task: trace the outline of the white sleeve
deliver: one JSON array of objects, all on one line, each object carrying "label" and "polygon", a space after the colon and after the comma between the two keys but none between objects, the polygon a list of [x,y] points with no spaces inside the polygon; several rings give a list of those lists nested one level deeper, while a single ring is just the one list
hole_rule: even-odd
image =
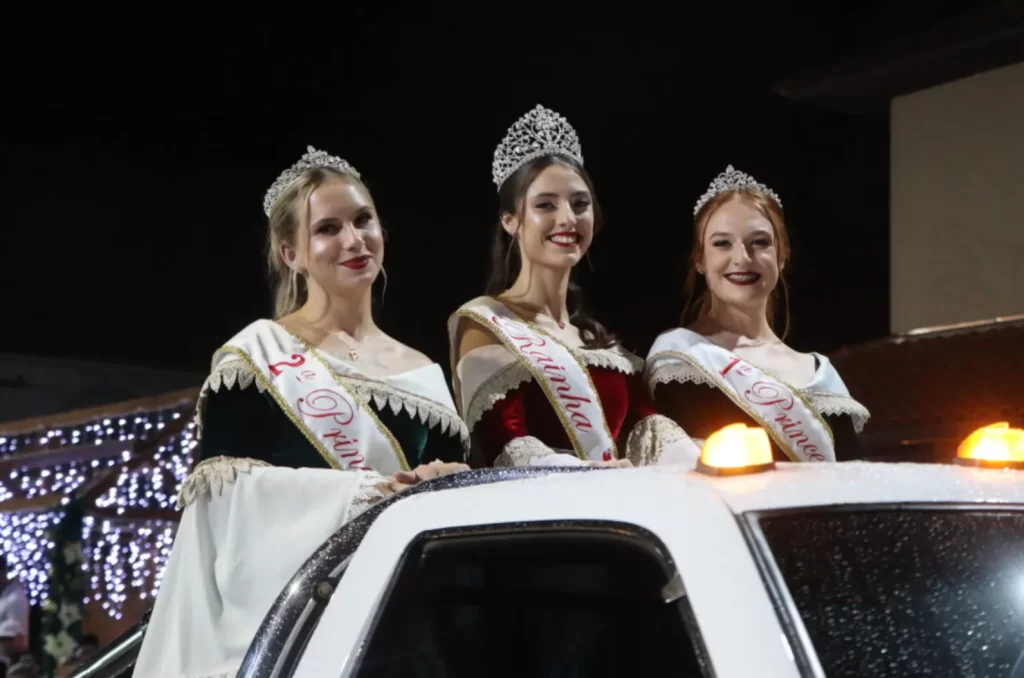
[{"label": "white sleeve", "polygon": [[635,466],[664,465],[681,466],[691,469],[695,467],[701,455],[700,446],[674,421],[660,414],[654,414],[646,417],[636,424],[628,436],[626,448],[626,456]]},{"label": "white sleeve", "polygon": [[549,447],[538,439],[532,436],[520,436],[509,441],[494,461],[493,467],[556,466],[581,466],[590,465],[587,461],[583,461],[573,454],[561,453]]},{"label": "white sleeve", "polygon": [[181,495],[186,504],[133,676],[145,678],[218,678],[236,673],[261,622],[280,593],[308,557],[341,526],[382,496],[373,487],[383,479],[378,474],[348,471],[267,467],[251,460],[220,458],[201,463],[186,482]]}]

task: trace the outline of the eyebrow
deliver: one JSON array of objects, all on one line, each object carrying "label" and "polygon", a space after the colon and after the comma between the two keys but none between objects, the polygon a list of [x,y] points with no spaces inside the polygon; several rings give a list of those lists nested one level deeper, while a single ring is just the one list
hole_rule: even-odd
[{"label": "eyebrow", "polygon": [[[533,198],[535,199],[540,198],[556,198],[561,197],[561,194],[554,192],[544,192],[536,194]],[[590,192],[585,189],[579,189],[581,190],[576,190],[571,193],[572,196],[577,196],[584,195],[590,197]]]},{"label": "eyebrow", "polygon": [[[709,238],[722,237],[732,237],[732,234],[718,231],[712,233],[708,236]],[[771,232],[764,229],[757,229],[751,235],[765,235],[770,237],[773,235]]]},{"label": "eyebrow", "polygon": [[[312,224],[313,228],[323,225],[335,222],[344,221],[334,216],[327,216],[318,220]],[[365,205],[356,210],[353,216],[354,218],[366,214],[373,215],[372,209],[369,205]]]}]

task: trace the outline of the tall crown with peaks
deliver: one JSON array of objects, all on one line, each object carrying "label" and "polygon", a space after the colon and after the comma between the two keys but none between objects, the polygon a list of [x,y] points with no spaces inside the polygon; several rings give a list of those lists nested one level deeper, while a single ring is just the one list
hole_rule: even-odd
[{"label": "tall crown with peaks", "polygon": [[726,191],[743,189],[758,192],[774,200],[781,209],[782,203],[777,194],[765,185],[757,182],[752,176],[734,169],[732,165],[728,165],[725,171],[717,176],[711,183],[708,189],[697,202],[694,209],[694,217],[698,214],[704,205],[718,195]]},{"label": "tall crown with peaks", "polygon": [[294,165],[283,171],[267,191],[264,200],[264,212],[269,216],[273,205],[288,185],[297,179],[305,172],[311,169],[323,167],[330,168],[342,173],[351,175],[358,179],[360,175],[353,166],[343,159],[316,149],[312,146],[307,146],[307,151]]},{"label": "tall crown with peaks", "polygon": [[495,150],[492,171],[493,182],[500,188],[505,180],[525,164],[539,157],[550,155],[561,155],[571,158],[582,166],[583,160],[581,145],[576,132],[563,116],[538,104],[535,108],[524,115],[510,127],[505,137]]}]

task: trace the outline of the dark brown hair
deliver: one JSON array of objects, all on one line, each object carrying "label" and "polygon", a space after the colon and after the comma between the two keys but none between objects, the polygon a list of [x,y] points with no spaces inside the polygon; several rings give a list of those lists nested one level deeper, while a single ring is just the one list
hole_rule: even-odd
[{"label": "dark brown hair", "polygon": [[[555,164],[561,164],[571,169],[581,177],[591,194],[594,217],[594,233],[598,234],[603,226],[602,214],[591,179],[581,165],[568,157],[550,155],[537,158],[521,167],[504,181],[499,190],[499,218],[492,236],[490,275],[484,293],[490,296],[497,296],[509,288],[519,275],[522,265],[520,252],[515,240],[504,228],[501,218],[509,214],[516,215],[521,222],[525,214],[525,199],[527,191],[539,174],[546,168]],[[586,348],[608,348],[618,343],[616,338],[586,310],[581,287],[570,279],[567,298],[567,308],[572,323],[579,329]]]}]

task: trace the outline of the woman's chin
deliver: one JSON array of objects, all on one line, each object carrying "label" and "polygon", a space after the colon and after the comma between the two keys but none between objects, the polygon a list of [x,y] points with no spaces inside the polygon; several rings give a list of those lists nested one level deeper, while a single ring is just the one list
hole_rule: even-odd
[{"label": "woman's chin", "polygon": [[540,265],[553,270],[569,270],[579,263],[583,256],[581,250],[577,250],[563,253],[549,253],[538,262]]},{"label": "woman's chin", "polygon": [[333,286],[335,292],[339,294],[348,294],[353,292],[364,291],[372,286],[377,277],[377,273],[376,269],[372,270],[368,266],[367,269],[360,271],[346,271],[338,276]]}]

